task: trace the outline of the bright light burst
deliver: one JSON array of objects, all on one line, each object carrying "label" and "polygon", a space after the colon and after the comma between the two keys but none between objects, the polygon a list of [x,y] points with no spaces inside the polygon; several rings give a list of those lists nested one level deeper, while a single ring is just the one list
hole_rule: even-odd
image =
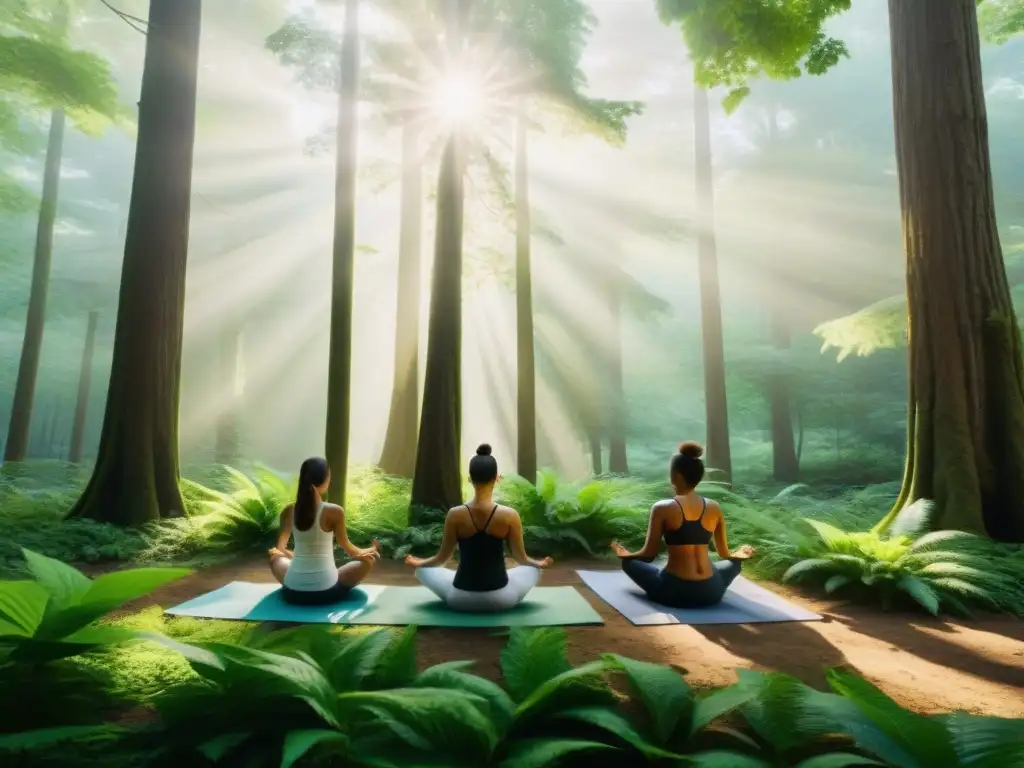
[{"label": "bright light burst", "polygon": [[439,78],[432,99],[432,105],[438,119],[444,122],[463,125],[477,120],[482,116],[485,91],[481,82],[469,73],[451,72]]}]

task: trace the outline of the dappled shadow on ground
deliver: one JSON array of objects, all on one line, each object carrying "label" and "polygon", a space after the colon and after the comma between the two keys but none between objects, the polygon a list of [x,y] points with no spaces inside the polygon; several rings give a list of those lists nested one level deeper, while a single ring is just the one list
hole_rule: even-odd
[{"label": "dappled shadow on ground", "polygon": [[[913,614],[885,614],[866,608],[839,605],[803,597],[775,584],[763,585],[827,618],[820,622],[743,625],[635,627],[583,585],[575,568],[613,568],[613,562],[561,562],[543,574],[543,586],[574,585],[601,616],[604,626],[568,627],[570,660],[577,664],[609,652],[686,669],[690,683],[698,687],[733,683],[737,666],[783,671],[820,688],[826,667],[849,665],[903,705],[922,713],[959,709],[1002,716],[1024,717],[1024,698],[1019,694],[1024,683],[1024,644],[1001,616],[962,624],[930,623]],[[500,677],[499,654],[505,643],[503,630],[479,629],[420,628],[417,641],[421,666],[459,659],[476,660],[476,672],[494,679]],[[134,611],[149,605],[173,606],[236,580],[256,582],[273,581],[264,557],[254,557],[210,567],[170,585],[130,607]],[[396,562],[380,563],[368,582],[389,585],[415,585],[411,570]]]}]

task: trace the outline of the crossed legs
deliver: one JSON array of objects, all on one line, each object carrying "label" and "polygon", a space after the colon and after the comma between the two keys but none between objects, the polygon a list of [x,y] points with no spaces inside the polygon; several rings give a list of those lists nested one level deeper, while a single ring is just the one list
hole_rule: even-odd
[{"label": "crossed legs", "polygon": [[665,572],[653,564],[634,559],[622,559],[622,570],[654,602],[671,607],[682,608],[697,608],[714,606],[720,602],[729,586],[740,573],[741,565],[739,560],[721,560],[714,562],[712,574],[709,578],[698,581],[684,580]]},{"label": "crossed legs", "polygon": [[[338,584],[344,587],[354,587],[363,582],[373,569],[373,561],[369,559],[349,561],[338,568]],[[270,568],[276,580],[283,585],[285,576],[291,564],[292,560],[288,555],[275,548],[270,551]]]},{"label": "crossed legs", "polygon": [[540,569],[529,566],[520,566],[508,570],[508,584],[500,589],[483,592],[475,592],[458,589],[453,586],[455,571],[444,567],[418,568],[415,573],[418,580],[454,610],[470,612],[497,612],[511,609],[520,603],[539,582]]}]

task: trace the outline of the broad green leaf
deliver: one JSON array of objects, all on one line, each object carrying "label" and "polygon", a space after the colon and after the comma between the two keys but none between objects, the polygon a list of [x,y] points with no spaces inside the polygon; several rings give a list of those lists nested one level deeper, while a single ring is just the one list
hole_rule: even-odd
[{"label": "broad green leaf", "polygon": [[499,763],[499,768],[548,768],[556,764],[564,758],[590,752],[605,751],[615,751],[614,747],[594,741],[563,739],[534,739],[514,743],[507,756]]},{"label": "broad green leaf", "polygon": [[717,689],[706,695],[698,698],[695,702],[689,726],[689,737],[693,736],[708,726],[716,719],[730,713],[748,703],[756,694],[756,689],[750,686],[738,685],[732,685]]},{"label": "broad green leaf", "polygon": [[140,635],[138,631],[127,627],[96,626],[85,628],[68,636],[54,639],[40,638],[32,638],[20,643],[12,653],[11,657],[26,662],[41,663],[76,656],[102,646],[116,645],[138,639]]},{"label": "broad green leaf", "polygon": [[808,558],[800,561],[791,566],[782,576],[782,581],[787,582],[804,576],[812,572],[833,569],[835,566],[832,560],[823,558]]},{"label": "broad green leaf", "polygon": [[771,761],[737,752],[718,750],[712,750],[685,756],[679,763],[679,766],[694,766],[698,768],[774,768],[775,764]]},{"label": "broad green leaf", "polygon": [[827,678],[829,685],[838,693],[852,702],[881,730],[903,746],[925,765],[956,765],[957,759],[950,737],[941,722],[903,709],[875,686],[848,670],[836,668],[828,671]]},{"label": "broad green leaf", "polygon": [[512,721],[515,706],[508,694],[499,686],[484,678],[462,671],[473,662],[449,662],[432,666],[419,675],[413,682],[413,686],[441,689],[449,688],[466,691],[487,701],[489,715],[495,726],[499,735],[504,735]]},{"label": "broad green leaf", "polygon": [[323,663],[332,684],[338,691],[356,690],[361,687],[363,682],[372,675],[379,661],[386,652],[393,639],[392,629],[378,628],[346,640],[340,643],[336,654],[329,663]]},{"label": "broad green leaf", "polygon": [[402,687],[410,684],[416,675],[416,647],[415,642],[417,631],[416,626],[408,626],[399,633],[393,631],[389,633],[390,642],[379,656],[371,677],[371,687],[384,689]]},{"label": "broad green leaf", "polygon": [[225,671],[225,663],[214,651],[198,645],[183,643],[160,633],[148,631],[139,632],[139,638],[155,642],[182,655],[199,673],[205,675],[207,670]]},{"label": "broad green leaf", "polygon": [[290,731],[285,737],[280,768],[291,768],[313,748],[321,745],[328,744],[337,747],[344,748],[348,742],[348,737],[344,734],[334,730],[316,729],[314,730],[300,730]]},{"label": "broad green leaf", "polygon": [[672,668],[662,665],[639,661],[613,654],[605,655],[606,660],[625,674],[634,692],[638,694],[645,705],[659,743],[666,743],[679,723],[689,723],[694,705],[693,691],[682,676]]},{"label": "broad green leaf", "polygon": [[942,722],[952,741],[961,765],[977,766],[981,768],[1000,768],[1024,764],[1024,719],[1016,719],[971,715],[964,713],[953,713],[933,718]]},{"label": "broad green leaf", "polygon": [[222,734],[199,745],[198,749],[206,758],[212,762],[218,762],[231,751],[246,741],[253,734],[245,732],[233,732]]},{"label": "broad green leaf", "polygon": [[521,702],[545,683],[571,669],[567,656],[567,643],[565,630],[559,627],[546,627],[534,629],[513,628],[506,646],[500,653],[500,664],[505,685],[514,701]]},{"label": "broad green leaf", "polygon": [[602,659],[573,668],[543,682],[524,700],[518,706],[515,712],[515,720],[520,721],[543,714],[547,714],[559,707],[576,707],[609,703],[609,698],[614,702],[614,697],[603,683],[602,675],[608,668],[608,663]]},{"label": "broad green leaf", "polygon": [[0,628],[0,635],[15,634],[28,637],[32,635],[42,619],[49,596],[45,589],[37,583],[29,580],[18,580],[16,581],[0,581],[0,618],[15,629],[11,630]]},{"label": "broad green leaf", "polygon": [[840,549],[849,538],[849,534],[836,527],[822,521],[809,518],[803,518],[803,521],[812,527],[817,533],[825,545],[831,549]]},{"label": "broad green leaf", "polygon": [[841,574],[837,574],[828,578],[824,584],[824,588],[827,594],[831,594],[840,588],[851,582],[851,580],[848,576]]},{"label": "broad green leaf", "polygon": [[575,720],[605,731],[621,740],[638,751],[647,759],[674,759],[680,756],[648,742],[625,717],[605,707],[587,707],[563,711],[556,714],[556,718]]},{"label": "broad green leaf", "polygon": [[926,583],[912,574],[903,573],[897,581],[897,587],[907,593],[933,615],[938,615],[940,608],[940,600],[934,589]]},{"label": "broad green leaf", "polygon": [[16,733],[0,734],[0,752],[29,752],[35,750],[47,749],[59,744],[101,737],[115,736],[121,732],[120,727],[108,725],[66,726],[37,729]]},{"label": "broad green leaf", "polygon": [[496,746],[498,738],[494,725],[485,713],[487,701],[468,692],[449,689],[421,688],[404,688],[385,691],[353,691],[340,694],[338,700],[348,724],[372,707],[372,719],[379,725],[389,726],[389,722],[380,722],[385,715],[402,727],[395,731],[399,733],[407,727],[438,750],[447,744],[458,743],[465,752],[482,756],[491,754]]},{"label": "broad green leaf", "polygon": [[87,592],[91,585],[90,579],[76,569],[55,559],[44,556],[23,548],[22,552],[28,569],[37,583],[50,595],[46,610],[47,615],[77,603],[81,596]]},{"label": "broad green leaf", "polygon": [[797,764],[795,768],[851,768],[884,764],[866,757],[850,753],[838,752],[814,756]]}]

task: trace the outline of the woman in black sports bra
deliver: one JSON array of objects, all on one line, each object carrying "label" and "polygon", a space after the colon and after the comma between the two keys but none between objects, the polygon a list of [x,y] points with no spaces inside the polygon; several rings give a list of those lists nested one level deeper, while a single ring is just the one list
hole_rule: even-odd
[{"label": "woman in black sports bra", "polygon": [[[482,444],[469,464],[469,475],[474,488],[474,498],[470,503],[451,509],[446,518],[443,537],[438,553],[429,560],[408,556],[404,562],[415,568],[417,579],[454,609],[475,612],[508,610],[519,604],[539,581],[539,570],[552,564],[551,558],[535,561],[526,555],[521,521],[516,510],[492,502],[494,487],[499,478],[496,463],[489,445]],[[512,556],[520,566],[506,571],[504,546],[507,540]],[[444,567],[457,547],[459,551],[458,567],[454,572]]]},{"label": "woman in black sports bra", "polygon": [[[729,550],[722,511],[717,503],[696,495],[694,489],[704,477],[703,448],[696,442],[684,442],[671,462],[670,480],[676,492],[675,498],[656,503],[652,509],[645,545],[637,552],[631,553],[617,543],[612,542],[612,549],[622,560],[622,570],[655,602],[675,608],[696,608],[713,606],[721,601],[731,583],[740,573],[742,560],[748,559],[754,552],[752,547],[745,545],[732,554]],[[650,563],[658,553],[661,537],[665,542],[669,559],[663,570]],[[708,547],[713,538],[720,560],[711,562]]]}]

